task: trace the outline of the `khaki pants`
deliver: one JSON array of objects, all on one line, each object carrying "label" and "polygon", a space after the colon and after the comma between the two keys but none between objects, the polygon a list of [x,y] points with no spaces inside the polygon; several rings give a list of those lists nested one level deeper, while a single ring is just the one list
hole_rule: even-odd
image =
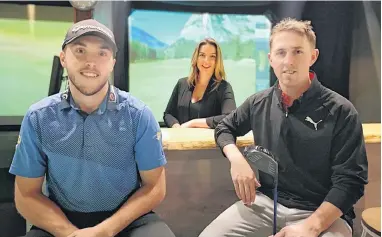
[{"label": "khaki pants", "polygon": [[[245,206],[242,201],[238,201],[218,216],[211,224],[207,226],[199,236],[200,237],[267,237],[272,235],[273,225],[273,200],[261,193],[257,193],[254,204],[250,207]],[[288,208],[278,203],[277,210],[277,231],[281,230],[283,227],[294,224],[305,219],[311,215],[312,211],[308,211],[291,208]],[[352,232],[351,228],[344,219],[339,219],[332,223],[334,224],[319,236],[321,237],[352,237]]]},{"label": "khaki pants", "polygon": [[[133,222],[127,227],[119,233],[116,237],[176,237],[162,219],[154,213],[149,213],[137,219]],[[111,215],[111,213],[105,212],[82,213],[76,212],[64,212],[70,221],[77,227],[81,229],[85,228],[92,227],[100,223]],[[32,226],[31,230],[27,234],[25,237],[54,237],[51,234],[39,228]]]}]

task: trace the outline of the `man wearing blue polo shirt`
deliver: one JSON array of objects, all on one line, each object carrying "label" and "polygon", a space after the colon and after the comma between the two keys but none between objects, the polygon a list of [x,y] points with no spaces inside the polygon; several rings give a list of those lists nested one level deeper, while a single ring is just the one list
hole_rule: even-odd
[{"label": "man wearing blue polo shirt", "polygon": [[[56,236],[61,237],[106,237],[110,236],[151,237],[173,237],[174,235],[168,227],[152,210],[165,198],[165,175],[163,166],[167,163],[162,148],[161,133],[158,124],[149,108],[126,92],[118,90],[107,82],[115,63],[114,57],[117,49],[113,34],[108,28],[94,20],[86,20],[75,24],[68,30],[60,55],[61,63],[68,73],[69,83],[68,90],[44,99],[30,107],[22,123],[19,140],[10,170],[16,176],[15,187],[15,202],[18,210],[33,226],[26,236],[31,237]],[[45,175],[48,197],[43,195],[42,188]]]}]

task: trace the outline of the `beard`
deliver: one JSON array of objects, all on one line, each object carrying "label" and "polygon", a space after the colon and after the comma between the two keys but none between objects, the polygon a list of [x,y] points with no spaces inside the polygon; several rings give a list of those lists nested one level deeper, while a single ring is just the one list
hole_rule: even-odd
[{"label": "beard", "polygon": [[89,88],[89,86],[86,86],[86,82],[81,84],[82,83],[79,83],[74,74],[68,71],[68,77],[73,86],[82,94],[86,96],[92,96],[96,94],[103,89],[103,88],[107,83],[108,82],[107,78],[104,80],[100,80],[102,81],[98,85],[93,88]]}]

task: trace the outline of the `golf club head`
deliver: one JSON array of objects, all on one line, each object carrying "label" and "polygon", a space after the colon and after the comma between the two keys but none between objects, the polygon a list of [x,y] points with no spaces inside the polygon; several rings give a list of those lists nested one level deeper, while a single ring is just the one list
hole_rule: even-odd
[{"label": "golf club head", "polygon": [[278,164],[274,156],[270,151],[265,148],[261,146],[251,145],[244,148],[244,155],[250,165],[252,169],[261,171],[273,177],[273,198],[274,202],[273,225],[273,235],[275,235],[277,231],[277,200],[278,196],[277,192],[278,176]]},{"label": "golf club head", "polygon": [[261,146],[255,145],[251,145],[244,148],[244,155],[248,162],[252,168],[252,169],[256,169],[261,171],[272,176],[274,180],[274,185],[277,181],[278,175],[278,164],[274,156],[270,151],[265,148]]}]

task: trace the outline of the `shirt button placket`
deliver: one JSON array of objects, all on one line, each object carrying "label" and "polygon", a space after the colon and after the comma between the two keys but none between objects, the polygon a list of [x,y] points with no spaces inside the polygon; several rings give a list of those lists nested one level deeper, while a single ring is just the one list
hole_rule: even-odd
[{"label": "shirt button placket", "polygon": [[91,123],[91,118],[89,114],[86,119],[84,121],[84,155],[86,158],[89,157],[91,148],[90,140],[91,141],[90,135]]}]

